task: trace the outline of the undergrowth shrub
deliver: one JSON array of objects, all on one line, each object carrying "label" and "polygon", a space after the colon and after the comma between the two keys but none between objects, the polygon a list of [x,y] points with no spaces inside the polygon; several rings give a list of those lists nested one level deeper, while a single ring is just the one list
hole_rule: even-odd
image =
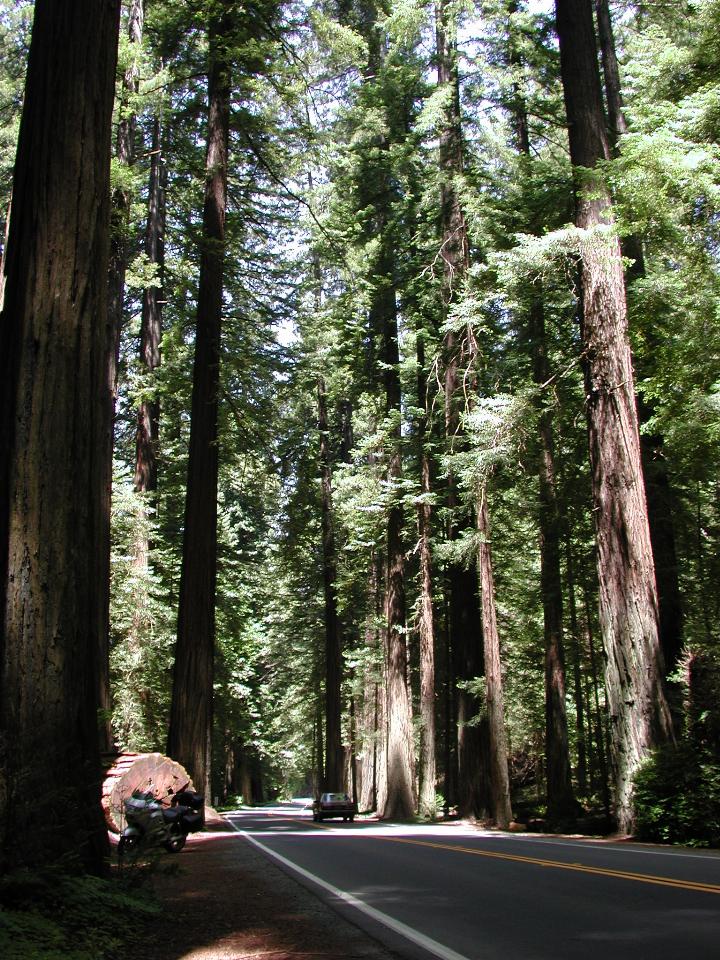
[{"label": "undergrowth shrub", "polygon": [[133,938],[133,933],[144,926],[146,920],[158,912],[158,908],[145,892],[130,888],[124,878],[101,879],[96,877],[71,875],[54,867],[44,871],[19,870],[0,878],[0,956],[5,960],[114,960],[122,955]]},{"label": "undergrowth shrub", "polygon": [[700,748],[694,743],[684,741],[660,748],[643,764],[635,778],[636,833],[640,839],[683,844],[694,846],[720,846],[720,760],[707,750]]}]

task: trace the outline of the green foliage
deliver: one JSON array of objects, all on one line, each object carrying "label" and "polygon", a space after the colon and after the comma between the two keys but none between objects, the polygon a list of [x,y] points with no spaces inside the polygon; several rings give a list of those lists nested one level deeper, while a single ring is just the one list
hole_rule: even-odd
[{"label": "green foliage", "polygon": [[0,878],[0,953],[5,960],[116,960],[132,948],[141,935],[143,923],[159,911],[147,890],[131,891],[117,878],[106,880],[89,876],[78,876],[56,869],[43,872],[17,871]]},{"label": "green foliage", "polygon": [[703,847],[720,845],[720,762],[716,756],[687,739],[676,745],[672,744],[655,751],[645,762],[635,777],[634,794],[638,837],[642,839]]},{"label": "green foliage", "polygon": [[9,203],[23,95],[26,63],[29,46],[34,4],[30,2],[9,2],[5,0],[0,5],[0,209],[4,214]]}]

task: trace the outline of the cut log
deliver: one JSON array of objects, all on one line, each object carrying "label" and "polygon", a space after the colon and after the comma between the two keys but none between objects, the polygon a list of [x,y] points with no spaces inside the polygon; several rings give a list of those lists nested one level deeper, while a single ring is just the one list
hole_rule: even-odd
[{"label": "cut log", "polygon": [[144,792],[151,791],[159,798],[170,802],[172,795],[186,789],[192,791],[196,790],[186,769],[175,761],[159,753],[126,753],[107,757],[102,799],[108,829],[114,833],[120,833],[125,826],[123,802],[137,789]]}]

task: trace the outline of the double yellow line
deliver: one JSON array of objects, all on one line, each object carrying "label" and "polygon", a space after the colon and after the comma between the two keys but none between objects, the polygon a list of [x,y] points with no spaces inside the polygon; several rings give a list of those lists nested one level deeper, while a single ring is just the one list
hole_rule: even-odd
[{"label": "double yellow line", "polygon": [[393,842],[411,844],[466,853],[471,855],[516,862],[549,868],[554,868],[627,880],[714,894],[720,894],[720,885],[611,869],[594,867],[576,863],[568,863],[525,856],[433,842],[394,837],[377,838]]},{"label": "double yellow line", "polygon": [[604,868],[594,867],[578,863],[569,863],[495,851],[490,851],[469,847],[415,839],[386,836],[373,836],[372,839],[445,850],[477,856],[537,866],[578,872],[657,885],[713,894],[720,894],[720,884],[713,884]]}]

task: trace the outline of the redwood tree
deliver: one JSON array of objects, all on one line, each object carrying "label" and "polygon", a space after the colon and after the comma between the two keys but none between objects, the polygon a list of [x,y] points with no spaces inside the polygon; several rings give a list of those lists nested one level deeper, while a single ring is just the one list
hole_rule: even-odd
[{"label": "redwood tree", "polygon": [[609,154],[594,33],[591,0],[556,0],[556,18],[560,47],[562,80],[568,123],[571,160],[575,168],[585,168],[584,182],[577,182],[576,225],[585,232],[581,238],[581,322],[600,599],[600,619],[607,658],[606,685],[611,722],[616,810],[620,830],[631,830],[633,823],[632,782],[635,771],[650,749],[671,734],[671,722],[662,684],[662,660],[658,636],[658,605],[641,462],[631,356],[627,333],[625,290],[619,241],[612,231],[613,215],[610,194],[601,177],[590,173]]},{"label": "redwood tree", "polygon": [[336,558],[332,508],[332,479],[327,414],[327,400],[324,377],[318,376],[318,429],[320,437],[321,509],[324,596],[325,642],[325,760],[323,781],[327,790],[336,791],[342,789],[344,759],[341,728],[342,712],[342,640],[336,600],[337,581]]},{"label": "redwood tree", "polygon": [[100,805],[100,771],[97,715],[108,620],[107,594],[97,581],[109,565],[109,495],[106,439],[112,414],[112,399],[106,371],[110,340],[105,318],[107,298],[110,146],[120,0],[37,0],[17,155],[7,257],[5,300],[0,322],[0,464],[0,655],[0,748],[2,755],[0,814],[3,867],[47,862],[72,854],[88,869],[100,873],[109,848]]},{"label": "redwood tree", "polygon": [[209,28],[208,124],[205,187],[191,415],[191,427],[177,635],[168,747],[168,754],[186,767],[197,789],[209,794],[215,638],[215,609],[217,570],[218,412],[220,354],[227,194],[227,161],[230,117],[231,75],[228,39],[231,16],[211,17]]},{"label": "redwood tree", "polygon": [[[160,366],[161,354],[164,253],[165,221],[165,192],[166,170],[161,146],[162,130],[160,118],[156,116],[154,120],[148,193],[148,209],[145,238],[145,252],[149,263],[154,265],[158,271],[153,284],[146,287],[143,292],[141,323],[140,356],[142,367],[149,378],[153,377]],[[157,488],[157,460],[160,410],[156,390],[151,382],[149,390],[145,391],[138,407],[136,437],[136,453],[134,487],[137,492],[153,494]]]},{"label": "redwood tree", "polygon": [[[447,100],[439,134],[440,198],[440,253],[443,271],[442,284],[443,314],[440,320],[445,320],[461,289],[469,267],[469,247],[466,221],[460,202],[457,183],[463,172],[463,149],[461,123],[455,15],[446,0],[439,0],[435,8],[437,72],[438,87],[445,89]],[[472,681],[483,673],[483,652],[477,573],[471,562],[469,567],[456,558],[447,565],[450,640],[454,681]],[[481,816],[487,812],[489,797],[483,769],[485,725],[471,723],[480,712],[480,700],[461,682],[455,692],[457,731],[457,804],[461,814]],[[469,361],[464,338],[451,328],[444,335],[443,349],[444,373],[445,431],[448,452],[455,452],[463,442],[460,414],[462,405],[461,363]],[[458,482],[451,469],[447,476],[446,501],[448,516],[447,537],[451,542],[459,538],[460,530]]]}]

